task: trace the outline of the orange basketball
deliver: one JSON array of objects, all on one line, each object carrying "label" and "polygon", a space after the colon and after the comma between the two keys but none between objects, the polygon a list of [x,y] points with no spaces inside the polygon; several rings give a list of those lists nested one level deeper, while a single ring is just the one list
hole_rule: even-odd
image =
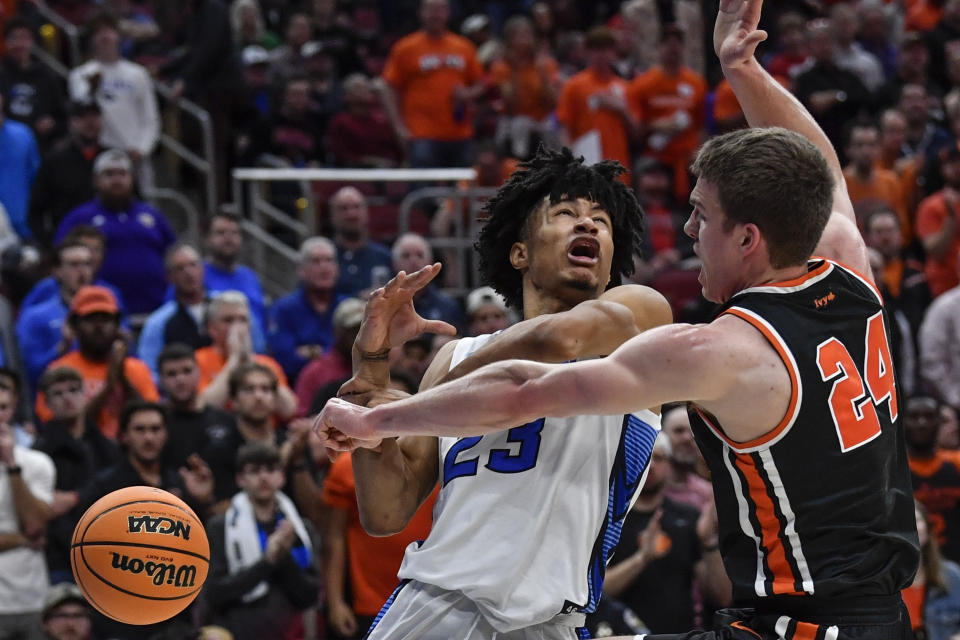
[{"label": "orange basketball", "polygon": [[153,487],[137,486],[118,490],[101,498],[86,511],[74,531],[71,548],[71,560],[74,578],[90,604],[106,616],[127,624],[146,625],[169,619],[187,607],[199,593],[208,573],[209,545],[202,523],[186,503],[170,493]]}]

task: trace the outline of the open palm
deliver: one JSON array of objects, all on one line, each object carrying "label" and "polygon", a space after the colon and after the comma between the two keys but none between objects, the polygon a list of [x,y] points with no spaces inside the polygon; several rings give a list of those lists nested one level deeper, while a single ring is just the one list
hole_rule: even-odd
[{"label": "open palm", "polygon": [[714,32],[714,48],[723,66],[728,69],[744,64],[753,59],[757,45],[767,38],[767,32],[758,29],[762,6],[762,0],[721,0]]}]

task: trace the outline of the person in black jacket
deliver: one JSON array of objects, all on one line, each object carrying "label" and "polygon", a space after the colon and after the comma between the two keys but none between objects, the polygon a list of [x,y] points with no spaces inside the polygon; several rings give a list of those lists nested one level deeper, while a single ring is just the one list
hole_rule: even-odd
[{"label": "person in black jacket", "polygon": [[54,519],[48,522],[46,556],[52,584],[71,581],[70,550],[73,529],[83,513],[78,504],[80,492],[98,472],[118,462],[120,456],[116,443],[106,438],[93,421],[88,419],[84,412],[85,401],[82,375],[71,367],[56,367],[45,372],[38,383],[39,391],[44,393],[53,416],[43,427],[34,447],[50,456],[56,468],[56,485],[53,504]]},{"label": "person in black jacket", "polygon": [[93,162],[104,149],[99,142],[102,123],[100,106],[95,100],[83,101],[72,101],[69,106],[69,135],[60,141],[44,158],[32,185],[28,223],[37,240],[44,246],[51,245],[54,234],[60,222],[70,211],[94,198]]},{"label": "person in black jacket", "polygon": [[210,568],[205,587],[206,598],[212,610],[214,622],[227,628],[237,640],[282,640],[299,621],[300,612],[316,604],[319,588],[315,535],[308,519],[302,518],[291,500],[279,490],[285,482],[279,451],[272,443],[252,442],[240,447],[237,456],[237,480],[243,491],[234,496],[227,514],[213,517],[206,526],[210,547]]}]

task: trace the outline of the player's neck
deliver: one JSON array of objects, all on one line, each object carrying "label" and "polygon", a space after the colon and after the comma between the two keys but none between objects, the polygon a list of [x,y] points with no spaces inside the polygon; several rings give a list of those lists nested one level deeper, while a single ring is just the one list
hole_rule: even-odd
[{"label": "player's neck", "polygon": [[752,287],[760,286],[789,281],[804,276],[809,272],[806,263],[802,265],[797,265],[781,268],[776,268],[769,265],[754,277],[748,280],[748,284],[744,289]]},{"label": "player's neck", "polygon": [[598,296],[585,291],[579,292],[577,297],[573,299],[565,298],[550,293],[534,284],[528,282],[524,284],[522,295],[522,304],[524,319],[528,319],[547,314],[558,313],[570,310],[579,303],[589,299],[594,299]]}]

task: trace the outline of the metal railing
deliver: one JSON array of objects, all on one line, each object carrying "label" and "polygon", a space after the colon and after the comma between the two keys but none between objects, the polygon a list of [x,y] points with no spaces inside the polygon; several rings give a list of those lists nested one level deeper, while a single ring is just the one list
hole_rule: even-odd
[{"label": "metal railing", "polygon": [[80,32],[77,26],[72,24],[53,9],[48,6],[44,0],[35,0],[34,5],[38,13],[52,25],[57,29],[63,33],[67,40],[68,46],[68,62],[72,68],[79,65],[82,59],[80,41]]}]

